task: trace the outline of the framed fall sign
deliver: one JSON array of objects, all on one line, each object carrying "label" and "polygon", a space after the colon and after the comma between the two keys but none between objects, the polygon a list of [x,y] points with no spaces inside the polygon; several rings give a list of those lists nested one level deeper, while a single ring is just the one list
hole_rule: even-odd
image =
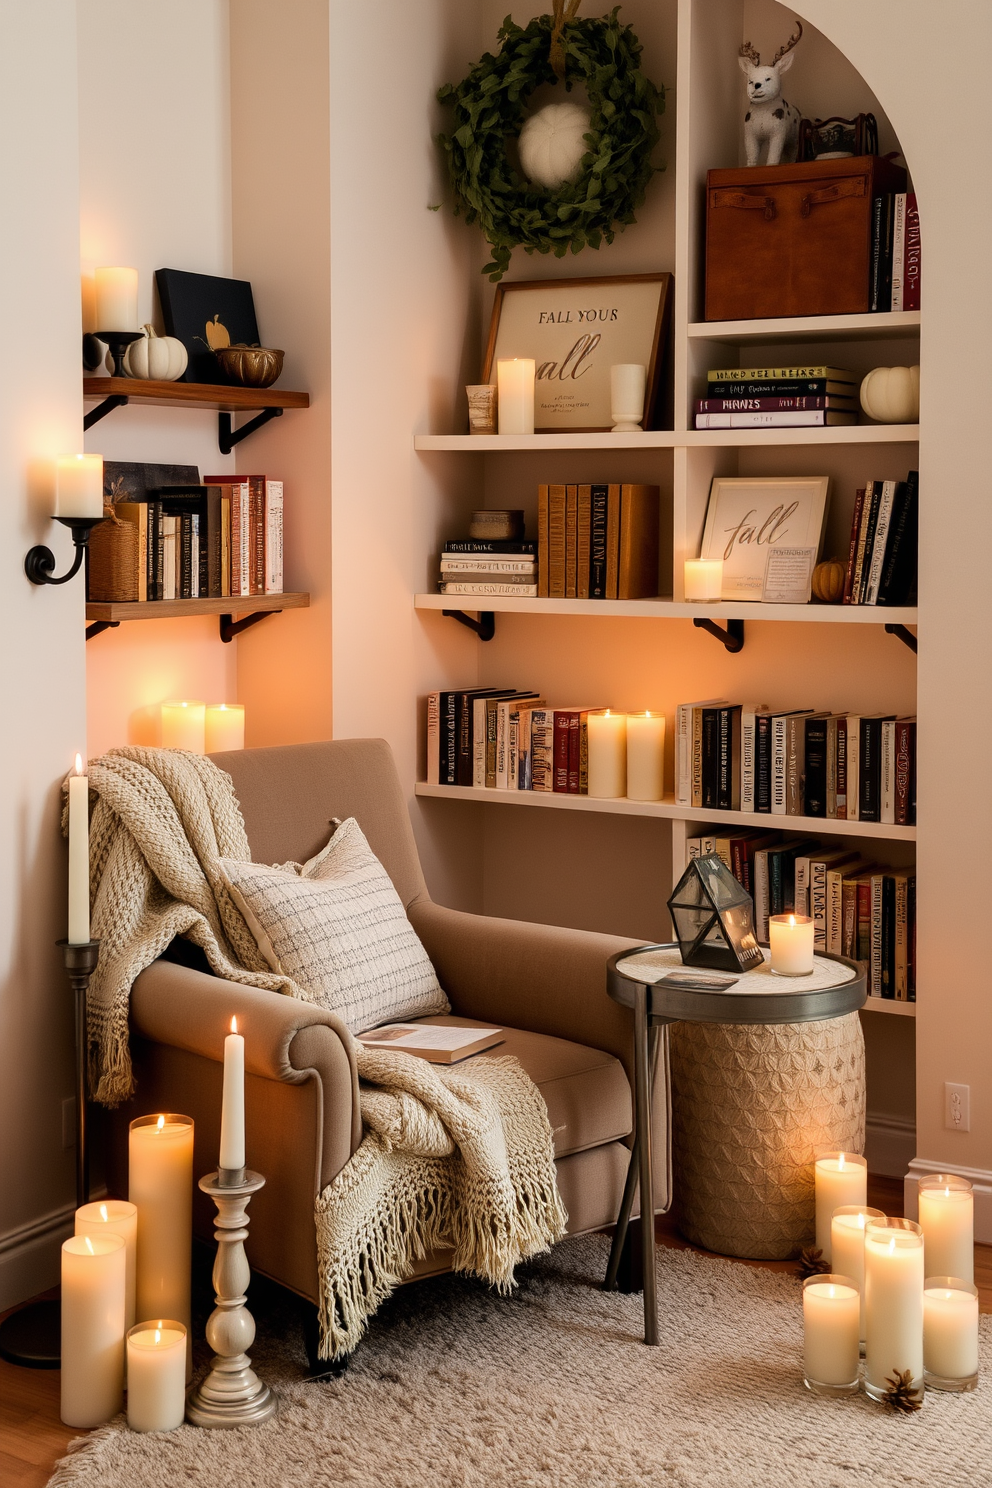
[{"label": "framed fall sign", "polygon": [[189,355],[188,367],[181,380],[200,383],[226,384],[230,382],[213,353],[217,348],[232,345],[259,345],[259,338],[251,282],[164,268],[156,271],[156,282],[162,310],[165,333],[181,340]]},{"label": "framed fall sign", "polygon": [[827,512],[829,476],[743,478],[716,476],[712,481],[699,557],[723,560],[722,600],[746,600],[761,601],[769,551],[774,548],[815,550],[814,560],[820,553]]},{"label": "framed fall sign", "polygon": [[495,382],[496,361],[505,358],[533,358],[536,364],[535,432],[603,432],[612,429],[610,381],[611,365],[634,362],[648,368],[643,425],[649,429],[657,399],[672,298],[672,274],[666,273],[501,283],[497,287],[481,382]]}]

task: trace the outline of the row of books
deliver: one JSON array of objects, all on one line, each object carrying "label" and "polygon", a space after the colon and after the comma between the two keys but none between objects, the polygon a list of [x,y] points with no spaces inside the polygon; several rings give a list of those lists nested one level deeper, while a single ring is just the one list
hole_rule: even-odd
[{"label": "row of books", "polygon": [[919,483],[918,471],[910,471],[905,481],[871,481],[856,491],[843,603],[853,605],[899,606],[914,602],[917,583]]},{"label": "row of books", "polygon": [[118,520],[134,524],[137,530],[137,576],[120,574],[118,556],[107,546],[90,555],[87,596],[92,601],[109,601],[136,596],[141,601],[252,596],[283,592],[283,481],[250,475],[233,481],[229,476],[206,477],[202,484],[162,487],[149,491],[143,500],[114,502],[113,510]]},{"label": "row of books", "polygon": [[881,714],[867,716],[835,714],[804,709],[777,712],[758,706],[713,699],[677,706],[675,736],[675,803],[690,807],[902,825],[916,824],[916,718]]},{"label": "row of books", "polygon": [[694,837],[688,840],[689,859],[715,853],[753,898],[756,938],[767,945],[769,916],[794,913],[811,917],[814,923],[814,949],[845,956],[865,963],[870,996],[906,1001],[916,1001],[916,868],[897,869],[864,861],[855,849],[755,829],[736,833]]},{"label": "row of books", "polygon": [[444,785],[586,794],[588,778],[588,715],[606,710],[601,707],[549,707],[539,693],[525,690],[477,689],[432,692],[427,699],[427,783]]},{"label": "row of books", "polygon": [[921,308],[921,244],[919,212],[915,193],[896,193],[875,197],[873,201],[872,222],[870,308],[872,312],[917,311]]},{"label": "row of books", "polygon": [[790,365],[792,366],[712,369],[707,373],[707,396],[695,402],[695,428],[700,429],[768,427],[819,427],[852,425],[857,422],[859,381],[852,372],[825,365]]},{"label": "row of books", "polygon": [[593,599],[632,599],[655,596],[658,592],[660,497],[659,486],[629,483],[540,485],[538,491],[538,559],[537,594],[542,597]]}]

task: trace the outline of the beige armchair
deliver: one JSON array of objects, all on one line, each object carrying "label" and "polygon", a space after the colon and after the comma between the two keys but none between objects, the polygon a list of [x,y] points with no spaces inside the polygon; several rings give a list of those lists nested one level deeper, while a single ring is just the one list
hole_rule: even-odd
[{"label": "beige armchair", "polygon": [[[438,906],[428,896],[405,803],[388,744],[381,740],[345,740],[220,754],[213,758],[234,780],[254,858],[264,862],[303,861],[324,847],[330,818],[354,816],[389,874],[453,1004],[452,1022],[500,1025],[507,1035],[498,1052],[516,1055],[542,1092],[554,1131],[558,1181],[573,1234],[614,1223],[625,1179],[631,1126],[631,1027],[628,1013],[606,997],[606,962],[612,954],[636,942],[601,934],[472,915]],[[110,1190],[126,1193],[126,1129],[131,1118],[157,1110],[182,1111],[196,1120],[195,1163],[197,1177],[217,1166],[223,1041],[233,1013],[246,1034],[246,1129],[248,1165],[265,1175],[267,1185],[253,1198],[248,1252],[253,1267],[314,1304],[318,1293],[314,1200],[345,1164],[362,1139],[357,1076],[351,1057],[320,1008],[288,997],[231,983],[192,966],[161,958],[136,980],[131,999],[132,1050],[137,1084],[136,1096],[114,1115]],[[193,1230],[205,1240],[212,1235],[213,1206],[197,1191]],[[667,1092],[659,1087],[655,1152],[665,1154]],[[418,1264],[416,1276],[432,1275],[449,1268],[442,1252]],[[656,1180],[657,1203],[668,1203],[664,1159]]]}]

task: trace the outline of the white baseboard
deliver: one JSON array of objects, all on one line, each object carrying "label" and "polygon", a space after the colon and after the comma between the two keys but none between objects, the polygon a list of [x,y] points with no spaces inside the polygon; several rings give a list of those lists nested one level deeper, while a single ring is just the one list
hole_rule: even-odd
[{"label": "white baseboard", "polygon": [[916,1153],[916,1131],[914,1123],[901,1118],[869,1113],[866,1123],[865,1155],[867,1159],[869,1172],[890,1177],[903,1178]]},{"label": "white baseboard", "polygon": [[[74,1202],[0,1237],[0,1312],[16,1305],[58,1284],[60,1277],[60,1249],[63,1241],[73,1234]],[[97,1200],[106,1195],[106,1189],[102,1187],[91,1196]]]},{"label": "white baseboard", "polygon": [[929,1174],[944,1172],[966,1178],[972,1183],[974,1190],[975,1239],[977,1243],[992,1244],[992,1171],[974,1169],[951,1163],[915,1157],[908,1165],[908,1170],[904,1182],[904,1211],[907,1218],[918,1219],[918,1180]]}]

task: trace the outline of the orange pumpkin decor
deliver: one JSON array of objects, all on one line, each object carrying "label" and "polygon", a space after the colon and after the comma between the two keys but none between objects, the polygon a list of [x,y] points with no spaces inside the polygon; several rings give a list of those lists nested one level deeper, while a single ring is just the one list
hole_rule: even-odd
[{"label": "orange pumpkin decor", "polygon": [[833,604],[842,602],[848,564],[837,559],[832,559],[817,564],[813,571],[812,582],[812,592],[816,599],[824,603]]}]

